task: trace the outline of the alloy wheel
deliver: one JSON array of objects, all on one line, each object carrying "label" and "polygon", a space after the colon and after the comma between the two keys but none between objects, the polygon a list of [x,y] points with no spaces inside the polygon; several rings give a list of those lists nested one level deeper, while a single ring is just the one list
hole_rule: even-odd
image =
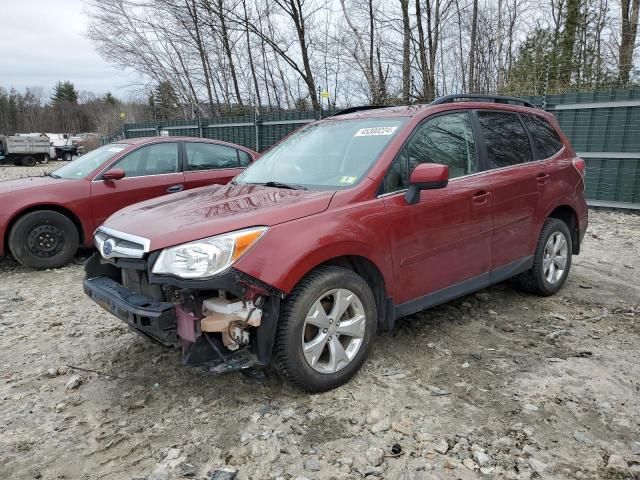
[{"label": "alloy wheel", "polygon": [[565,235],[561,232],[555,231],[548,239],[545,245],[543,260],[543,270],[546,281],[552,285],[558,283],[563,277],[566,268],[568,256],[568,244]]},{"label": "alloy wheel", "polygon": [[303,354],[309,365],[315,370],[321,373],[328,374],[334,373],[346,367],[354,358],[362,346],[366,325],[365,312],[361,301],[355,293],[346,289],[335,289],[327,292],[315,301],[306,316],[302,334]]}]

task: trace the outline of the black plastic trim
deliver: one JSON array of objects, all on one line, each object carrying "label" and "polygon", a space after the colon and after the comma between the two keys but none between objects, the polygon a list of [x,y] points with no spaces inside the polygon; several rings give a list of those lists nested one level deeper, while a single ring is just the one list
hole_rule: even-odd
[{"label": "black plastic trim", "polygon": [[378,109],[382,109],[392,107],[392,105],[364,105],[362,106],[358,106],[346,108],[339,111],[330,116],[332,117],[344,115],[361,111],[371,110]]},{"label": "black plastic trim", "polygon": [[455,103],[456,100],[464,99],[471,100],[491,100],[495,103],[506,104],[520,104],[529,108],[536,108],[534,105],[527,101],[520,98],[514,97],[494,95],[484,94],[452,94],[435,99],[430,105],[437,105],[451,103]]},{"label": "black plastic trim", "polygon": [[263,308],[261,323],[256,330],[254,349],[257,360],[260,365],[267,365],[271,362],[273,346],[275,342],[278,321],[280,310],[280,296],[270,296]]},{"label": "black plastic trim", "polygon": [[83,287],[86,295],[103,308],[126,323],[138,333],[164,346],[173,347],[179,344],[176,329],[175,304],[167,302],[161,302],[140,294],[135,293],[108,277],[96,277],[83,280]]}]

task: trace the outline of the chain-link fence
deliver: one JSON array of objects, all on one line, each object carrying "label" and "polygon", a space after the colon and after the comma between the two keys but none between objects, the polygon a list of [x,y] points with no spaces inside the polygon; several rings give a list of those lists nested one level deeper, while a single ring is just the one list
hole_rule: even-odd
[{"label": "chain-link fence", "polygon": [[[587,166],[586,194],[591,205],[640,209],[640,88],[632,88],[521,97],[554,114],[580,156],[586,160]],[[329,115],[334,112],[294,111],[272,113],[222,116],[210,119],[158,121],[123,125],[121,129],[113,135],[102,140],[107,143],[122,138],[131,138],[162,135],[190,136],[212,138],[239,144],[262,152],[293,131],[308,123]]]}]

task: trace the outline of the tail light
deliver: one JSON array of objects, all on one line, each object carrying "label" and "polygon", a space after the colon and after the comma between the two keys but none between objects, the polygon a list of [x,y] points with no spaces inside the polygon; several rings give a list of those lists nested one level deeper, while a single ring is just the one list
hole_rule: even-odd
[{"label": "tail light", "polygon": [[577,157],[573,159],[573,164],[577,171],[578,171],[582,178],[584,178],[586,173],[586,163],[584,159]]}]

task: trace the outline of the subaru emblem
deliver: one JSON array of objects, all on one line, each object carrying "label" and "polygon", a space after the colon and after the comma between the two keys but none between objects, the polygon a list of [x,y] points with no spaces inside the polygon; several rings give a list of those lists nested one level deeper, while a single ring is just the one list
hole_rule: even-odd
[{"label": "subaru emblem", "polygon": [[113,239],[110,238],[105,241],[102,247],[102,254],[104,258],[110,258],[113,252],[113,248],[115,247],[116,243]]}]

